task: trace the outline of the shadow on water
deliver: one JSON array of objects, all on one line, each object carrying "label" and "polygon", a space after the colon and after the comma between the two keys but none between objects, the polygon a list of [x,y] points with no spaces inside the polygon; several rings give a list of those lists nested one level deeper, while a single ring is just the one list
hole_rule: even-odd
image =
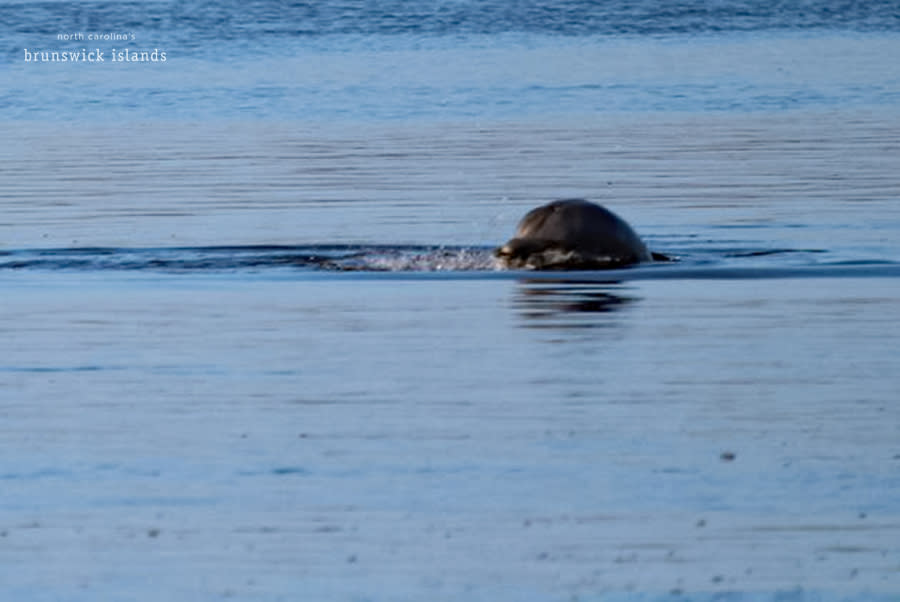
[{"label": "shadow on water", "polygon": [[556,280],[542,280],[524,279],[519,282],[513,300],[513,306],[525,321],[524,326],[530,328],[575,329],[602,329],[616,327],[619,323],[617,314],[631,305],[639,301],[638,297],[624,294],[623,285],[618,281],[599,282]]}]

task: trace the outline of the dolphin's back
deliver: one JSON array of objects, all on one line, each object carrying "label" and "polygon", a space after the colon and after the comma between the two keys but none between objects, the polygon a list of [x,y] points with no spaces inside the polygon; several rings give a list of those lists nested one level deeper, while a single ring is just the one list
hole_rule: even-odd
[{"label": "dolphin's back", "polygon": [[571,199],[552,202],[532,210],[525,215],[519,223],[515,237],[505,246],[531,253],[551,249],[556,253],[568,253],[575,262],[622,265],[651,260],[651,255],[637,234],[624,220],[602,206],[580,199]]}]

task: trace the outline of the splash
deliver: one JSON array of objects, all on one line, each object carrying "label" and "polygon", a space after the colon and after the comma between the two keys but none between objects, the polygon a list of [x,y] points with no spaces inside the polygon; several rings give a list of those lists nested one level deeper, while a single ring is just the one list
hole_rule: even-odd
[{"label": "splash", "polygon": [[343,270],[406,272],[478,271],[488,271],[502,269],[500,264],[493,255],[490,249],[460,247],[462,248],[442,248],[419,251],[385,249],[363,254],[357,257],[340,259],[333,262],[335,268]]}]

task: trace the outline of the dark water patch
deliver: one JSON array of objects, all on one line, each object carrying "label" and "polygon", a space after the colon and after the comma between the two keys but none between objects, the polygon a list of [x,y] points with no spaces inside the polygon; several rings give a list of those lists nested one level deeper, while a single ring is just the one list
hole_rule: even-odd
[{"label": "dark water patch", "polygon": [[288,475],[304,476],[309,474],[309,471],[305,469],[300,467],[289,466],[287,467],[282,467],[274,468],[270,473],[277,476],[290,476]]},{"label": "dark water patch", "polygon": [[156,507],[165,508],[205,507],[214,505],[220,500],[210,497],[198,496],[194,497],[186,496],[110,496],[91,500],[92,505],[101,508],[152,508]]},{"label": "dark water patch", "polygon": [[26,481],[50,478],[64,478],[72,476],[70,472],[58,469],[49,468],[20,472],[10,472],[0,473],[0,480],[7,481]]},{"label": "dark water patch", "polygon": [[724,254],[725,257],[759,257],[773,255],[800,254],[809,254],[826,253],[827,251],[820,249],[760,249],[756,250],[750,250],[730,252]]},{"label": "dark water patch", "polygon": [[123,369],[120,367],[92,365],[85,365],[81,366],[0,366],[0,372],[25,373],[59,373],[82,372],[96,372],[106,370],[112,370]]},{"label": "dark water patch", "polygon": [[275,468],[259,470],[243,470],[236,473],[240,476],[254,477],[259,476],[310,476],[310,470],[297,466],[281,466]]},{"label": "dark water patch", "polygon": [[851,265],[839,263],[831,264],[819,264],[803,266],[771,266],[747,267],[734,265],[710,266],[697,266],[683,265],[670,269],[659,269],[660,266],[650,266],[624,270],[616,276],[622,280],[700,279],[698,280],[726,280],[806,278],[862,277],[892,278],[900,277],[900,262],[860,261]]},{"label": "dark water patch", "polygon": [[291,39],[305,40],[334,35],[399,35],[436,36],[478,34],[531,33],[555,35],[655,35],[780,30],[900,31],[900,15],[894,2],[849,3],[837,0],[793,3],[734,2],[712,3],[699,0],[684,0],[662,4],[645,2],[572,0],[538,1],[469,0],[423,4],[393,0],[386,2],[252,2],[197,0],[193,1],[121,2],[98,0],[83,2],[17,2],[0,4],[0,26],[13,34],[6,53],[22,52],[18,40],[32,38],[45,42],[60,33],[79,32],[125,37],[111,39],[123,47],[139,48],[150,39],[180,56],[222,53],[222,45],[228,45],[234,51],[267,48],[274,53],[279,43]]}]

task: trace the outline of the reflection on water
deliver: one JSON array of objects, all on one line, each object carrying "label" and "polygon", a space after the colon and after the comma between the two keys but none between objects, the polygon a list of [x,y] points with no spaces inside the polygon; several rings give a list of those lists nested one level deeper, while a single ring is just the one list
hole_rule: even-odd
[{"label": "reflection on water", "polygon": [[625,294],[622,284],[616,281],[600,282],[529,280],[522,280],[516,290],[513,303],[517,311],[525,320],[524,326],[530,328],[561,328],[566,329],[609,328],[617,325],[616,313],[639,300],[636,296]]}]

